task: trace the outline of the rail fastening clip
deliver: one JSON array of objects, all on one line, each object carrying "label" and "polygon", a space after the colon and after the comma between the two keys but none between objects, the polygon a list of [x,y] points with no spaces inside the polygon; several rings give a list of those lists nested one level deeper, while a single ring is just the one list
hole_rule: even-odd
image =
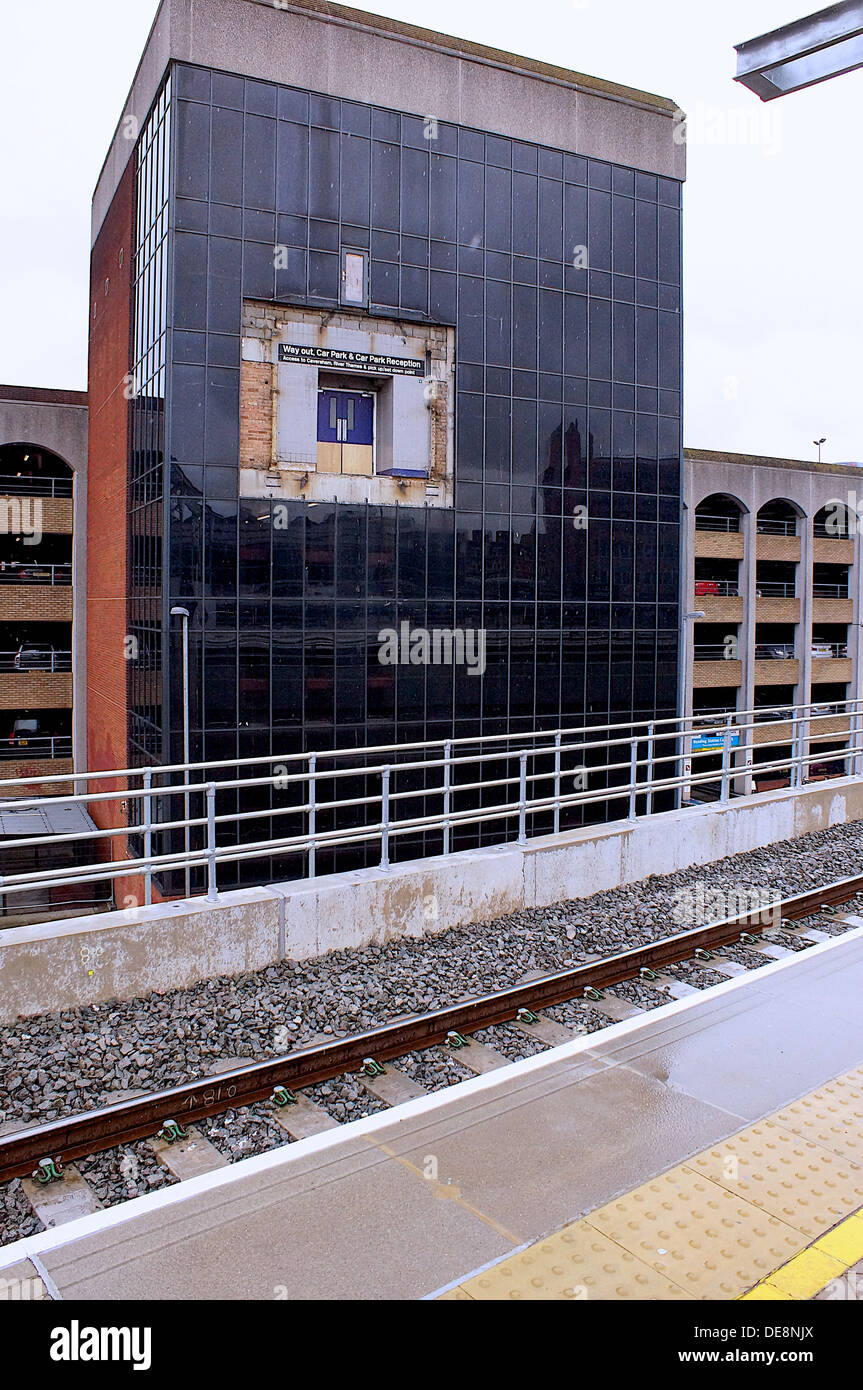
[{"label": "rail fastening clip", "polygon": [[63,1180],[63,1166],[56,1160],[50,1157],[39,1160],[37,1167],[31,1175],[33,1179],[41,1184],[45,1184]]},{"label": "rail fastening clip", "polygon": [[165,1123],[162,1129],[157,1132],[157,1137],[170,1144],[185,1138],[188,1132],[174,1119],[169,1119]]}]

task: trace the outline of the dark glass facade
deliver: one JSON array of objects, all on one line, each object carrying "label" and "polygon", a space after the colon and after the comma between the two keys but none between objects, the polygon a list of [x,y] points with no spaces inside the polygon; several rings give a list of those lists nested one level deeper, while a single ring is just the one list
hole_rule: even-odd
[{"label": "dark glass facade", "polygon": [[[441,122],[430,140],[422,118],[184,65],[173,65],[168,103],[172,123],[163,498],[153,482],[140,505],[162,507],[162,533],[146,553],[162,555],[160,575],[133,568],[132,605],[158,601],[164,627],[173,603],[191,610],[191,756],[209,759],[525,730],[676,714],[680,484],[680,184],[673,180]],[[450,325],[456,328],[455,509],[289,502],[287,525],[273,526],[269,502],[237,500],[242,300],[338,308],[340,246],[369,249],[369,314]],[[461,667],[399,666],[383,681],[376,633],[405,621],[416,626],[486,628],[488,667],[480,680]],[[133,711],[130,735],[139,752],[176,760],[181,748],[180,632],[178,623],[165,647],[167,697],[158,752]],[[144,470],[140,443],[133,458],[133,481]],[[289,248],[275,269],[274,245]]]}]

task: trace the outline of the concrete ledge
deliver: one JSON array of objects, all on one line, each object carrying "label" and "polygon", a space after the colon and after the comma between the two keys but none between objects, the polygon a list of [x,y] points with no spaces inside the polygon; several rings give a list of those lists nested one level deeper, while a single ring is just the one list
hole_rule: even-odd
[{"label": "concrete ledge", "polygon": [[200,899],[79,917],[0,931],[0,1022],[12,1023],[20,1016],[73,1008],[117,998],[130,999],[154,991],[190,986],[205,978],[258,970],[279,959],[280,902],[264,887],[221,894],[213,904]]},{"label": "concrete ledge", "polygon": [[[398,864],[388,872],[372,869],[220,894],[215,903],[195,899],[0,931],[0,1023],[29,1015],[191,985],[202,979],[257,970],[285,958],[301,960],[406,936],[415,938],[486,921],[524,909],[579,898],[647,878],[710,863],[757,848],[863,818],[863,781],[844,779],[732,800],[538,838],[521,847],[511,844]],[[854,867],[836,863],[837,877]]]},{"label": "concrete ledge", "polygon": [[460,852],[447,858],[435,857],[397,865],[390,871],[371,869],[268,887],[282,899],[284,914],[284,951],[291,959],[307,959],[334,950],[362,946],[404,936],[419,937],[455,926],[466,926],[517,911],[525,905],[524,851],[515,846],[503,845],[481,850]]}]

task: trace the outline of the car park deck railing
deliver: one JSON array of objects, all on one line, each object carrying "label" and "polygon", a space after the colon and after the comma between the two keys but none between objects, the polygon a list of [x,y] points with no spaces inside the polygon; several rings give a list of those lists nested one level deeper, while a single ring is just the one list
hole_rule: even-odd
[{"label": "car park deck railing", "polygon": [[756,597],[796,597],[796,587],[794,581],[785,582],[781,581],[756,581]]},{"label": "car park deck railing", "polygon": [[[77,805],[122,823],[91,831],[4,840],[2,850],[90,841],[92,862],[0,876],[0,893],[8,895],[61,884],[143,878],[145,903],[151,901],[154,876],[167,896],[184,895],[161,886],[179,873],[195,877],[210,899],[217,893],[220,866],[253,861],[258,882],[274,881],[273,861],[293,857],[295,871],[274,870],[284,880],[315,877],[320,854],[349,848],[386,871],[402,843],[412,858],[498,842],[526,843],[529,836],[552,834],[599,819],[633,819],[698,795],[716,796],[722,802],[735,795],[751,794],[755,780],[803,784],[812,762],[825,755],[811,744],[825,715],[812,705],[777,707],[768,725],[759,711],[617,723],[351,749],[332,749],[216,761],[74,774],[76,792],[52,797],[52,785],[69,780],[70,774],[25,778],[42,794],[13,799],[18,810]],[[863,701],[842,702],[848,718],[847,747],[831,755],[849,775],[863,776]],[[20,781],[0,780],[0,798],[20,789]],[[240,809],[238,793],[259,804]],[[756,721],[759,763],[753,767]],[[763,739],[775,723],[775,737]]]},{"label": "car park deck railing", "polygon": [[693,650],[694,661],[740,660],[739,656],[729,655],[733,648],[722,643],[695,643]]},{"label": "car park deck railing", "polygon": [[716,596],[733,597],[739,597],[738,581],[722,580],[695,580],[694,593],[696,598]]},{"label": "car park deck railing", "polygon": [[[52,758],[70,758],[72,753],[72,735],[45,735],[23,733],[0,738],[0,759],[8,760],[12,759],[25,760]],[[4,790],[4,783],[0,781],[0,802],[9,793]],[[25,780],[29,786],[40,779],[27,776]],[[70,774],[63,773],[61,778],[68,783]],[[0,841],[0,850],[6,845],[6,841]],[[18,807],[19,802],[16,797],[14,806]]]},{"label": "car park deck railing", "polygon": [[695,530],[703,530],[733,532],[738,532],[740,528],[739,523],[739,516],[716,515],[696,512],[695,521]]},{"label": "car park deck railing", "polygon": [[0,562],[0,583],[23,584],[72,585],[72,562],[52,563],[26,562],[5,560]]},{"label": "car park deck railing", "polygon": [[67,672],[71,670],[72,652],[38,647],[34,644],[33,646],[13,651],[0,651],[0,672]]},{"label": "car park deck railing", "polygon": [[0,475],[0,496],[21,495],[39,497],[71,497],[73,493],[73,479],[20,475]]}]

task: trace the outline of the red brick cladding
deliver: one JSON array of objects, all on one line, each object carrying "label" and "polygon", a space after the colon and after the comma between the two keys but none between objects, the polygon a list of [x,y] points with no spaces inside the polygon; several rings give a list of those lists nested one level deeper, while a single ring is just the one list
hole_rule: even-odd
[{"label": "red brick cladding", "polygon": [[[134,254],[135,160],[130,158],[92,250],[89,313],[89,441],[87,529],[87,709],[88,769],[92,771],[127,766],[126,664],[123,645],[126,633],[128,401],[124,392],[131,363],[131,276]],[[127,820],[118,803],[90,803],[91,816],[101,828],[123,825]],[[105,857],[126,858],[125,836],[105,842]],[[137,890],[130,880],[116,881],[117,902]],[[101,783],[100,790],[125,789],[125,782]]]}]

